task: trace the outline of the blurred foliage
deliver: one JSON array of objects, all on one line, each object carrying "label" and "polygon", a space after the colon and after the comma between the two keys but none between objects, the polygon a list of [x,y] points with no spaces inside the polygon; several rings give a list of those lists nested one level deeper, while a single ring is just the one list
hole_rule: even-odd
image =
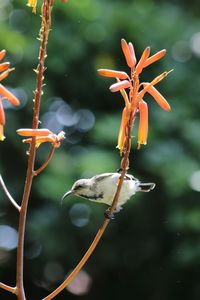
[{"label": "blurred foliage", "polygon": [[[75,265],[87,248],[102,221],[105,207],[72,197],[61,206],[60,201],[62,194],[79,178],[105,172],[114,172],[119,168],[120,158],[116,146],[120,117],[123,101],[119,94],[111,94],[108,89],[112,80],[101,78],[96,74],[96,69],[104,67],[109,68],[125,69],[125,62],[120,49],[120,39],[123,37],[134,43],[138,57],[145,46],[151,45],[152,53],[164,48],[168,49],[166,57],[144,72],[144,80],[148,81],[164,71],[174,68],[174,72],[159,85],[159,89],[169,101],[173,111],[165,114],[149,97],[150,115],[150,131],[148,145],[136,152],[136,139],[133,138],[133,149],[131,154],[130,171],[142,181],[152,181],[156,183],[156,189],[150,193],[136,195],[110,225],[95,253],[89,261],[78,279],[57,299],[77,299],[116,299],[127,298],[161,300],[196,300],[200,298],[200,207],[199,203],[200,181],[200,46],[200,22],[199,1],[113,0],[69,0],[67,6],[56,0],[48,46],[47,68],[41,114],[42,125],[58,131],[65,129],[67,137],[61,148],[57,150],[52,162],[44,172],[35,180],[31,195],[27,224],[25,262],[26,286],[28,300],[40,299],[56,286]],[[37,64],[39,42],[37,40],[40,23],[39,13],[41,2],[39,0],[37,14],[33,15],[24,0],[5,0],[0,2],[0,49],[7,49],[7,58],[16,69],[5,82],[22,101],[20,109],[7,108],[6,140],[1,145],[0,170],[11,193],[20,204],[25,177],[27,159],[26,155],[27,147],[15,133],[18,128],[31,126],[33,91],[35,87],[35,75],[33,71]],[[18,222],[16,213],[1,192],[0,213],[0,280],[13,284],[15,279],[15,266],[16,246],[8,244],[5,248],[6,236],[1,236],[5,229],[4,225],[17,229]],[[44,145],[38,150],[37,165],[41,165],[48,153],[48,146]],[[6,300],[15,298],[4,291],[0,291],[0,298]],[[62,111],[66,112],[67,118],[63,117]]]}]

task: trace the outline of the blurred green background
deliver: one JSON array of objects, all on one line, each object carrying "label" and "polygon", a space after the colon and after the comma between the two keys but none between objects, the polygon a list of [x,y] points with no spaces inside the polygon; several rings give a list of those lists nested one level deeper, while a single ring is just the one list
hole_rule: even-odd
[{"label": "blurred green background", "polygon": [[[174,68],[173,72],[157,86],[172,106],[172,110],[169,114],[161,110],[151,98],[146,97],[150,110],[150,124],[148,145],[139,151],[136,150],[136,138],[134,138],[129,171],[144,182],[151,181],[156,183],[156,189],[148,194],[137,194],[116,217],[107,229],[96,251],[79,275],[57,299],[103,299],[178,300],[200,300],[200,294],[200,94],[200,20],[199,1],[113,0],[70,0],[65,6],[59,1],[55,1],[52,24],[48,47],[47,67],[41,113],[41,125],[57,132],[61,130],[66,131],[66,138],[61,148],[57,150],[51,163],[45,171],[35,179],[30,200],[26,232],[25,259],[25,282],[27,299],[34,300],[41,299],[57,286],[83,255],[89,245],[102,221],[106,207],[82,199],[70,197],[61,207],[60,200],[65,191],[79,178],[105,172],[114,172],[119,168],[120,158],[116,146],[121,113],[124,104],[119,94],[110,94],[108,87],[114,80],[99,77],[95,70],[99,68],[114,68],[128,71],[120,47],[121,37],[133,42],[138,58],[145,46],[150,45],[153,53],[164,48],[168,49],[166,57],[143,72],[142,80],[148,81],[164,71]],[[27,145],[21,144],[21,138],[15,134],[16,129],[31,126],[33,91],[35,87],[35,74],[33,70],[37,64],[39,42],[36,38],[40,27],[40,0],[38,4],[37,15],[33,15],[23,0],[5,0],[0,2],[0,49],[7,49],[7,58],[16,69],[3,83],[21,99],[21,107],[16,109],[5,103],[7,121],[5,130],[6,140],[0,146],[0,170],[11,194],[20,203],[23,190],[27,159]],[[0,197],[0,281],[14,285],[18,218],[17,213],[8,202],[2,191]],[[38,150],[37,167],[45,160],[49,149],[49,145],[44,145]],[[0,299],[8,300],[16,298],[1,289]]]}]

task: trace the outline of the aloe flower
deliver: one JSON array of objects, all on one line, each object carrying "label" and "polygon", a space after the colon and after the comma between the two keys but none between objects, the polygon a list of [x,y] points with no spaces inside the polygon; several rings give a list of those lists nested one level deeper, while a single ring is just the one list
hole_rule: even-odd
[{"label": "aloe flower", "polygon": [[150,47],[146,47],[142,54],[140,59],[137,61],[134,48],[132,43],[127,43],[125,39],[121,39],[121,46],[127,65],[130,69],[130,77],[126,72],[122,71],[105,69],[99,69],[98,71],[99,75],[109,77],[116,78],[116,82],[110,86],[110,92],[120,92],[124,100],[125,104],[125,108],[123,110],[121,123],[118,138],[118,143],[117,148],[119,148],[121,156],[124,151],[125,147],[127,126],[133,126],[133,124],[136,113],[139,113],[138,140],[138,150],[140,147],[140,145],[147,145],[148,129],[148,108],[147,104],[143,99],[146,93],[149,93],[154,99],[160,107],[166,111],[170,111],[170,106],[167,101],[154,86],[158,83],[169,74],[172,70],[168,72],[164,72],[155,78],[149,83],[145,82],[140,83],[139,77],[144,69],[153,63],[157,61],[163,57],[166,53],[165,49],[161,50],[150,57]]}]

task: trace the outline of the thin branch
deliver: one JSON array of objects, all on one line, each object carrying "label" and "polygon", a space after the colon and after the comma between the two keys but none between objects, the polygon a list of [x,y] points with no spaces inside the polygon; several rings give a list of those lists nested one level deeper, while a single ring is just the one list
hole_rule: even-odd
[{"label": "thin branch", "polygon": [[53,156],[55,149],[55,148],[53,145],[50,151],[49,155],[47,159],[40,168],[39,168],[35,171],[34,172],[34,176],[36,176],[46,168]]},{"label": "thin branch", "polygon": [[0,288],[1,288],[11,293],[16,294],[17,290],[16,287],[12,287],[1,282],[0,283]]},{"label": "thin branch", "polygon": [[[29,154],[27,171],[26,178],[19,219],[18,236],[17,261],[16,283],[17,289],[17,296],[19,300],[25,300],[24,283],[23,277],[24,251],[24,244],[25,230],[27,210],[34,174],[33,172],[34,168],[36,152],[36,147],[35,138],[33,138],[30,148]],[[38,129],[40,107],[42,92],[43,81],[45,68],[44,64],[46,56],[46,49],[51,23],[52,0],[44,0],[42,8],[42,20],[40,32],[40,40],[41,42],[39,54],[39,63],[36,72],[37,75],[36,80],[36,86],[34,102],[34,109],[32,127],[34,129]]]},{"label": "thin branch", "polygon": [[0,184],[4,192],[8,199],[15,208],[20,212],[21,207],[20,209],[20,207],[17,203],[13,198],[9,192],[5,184],[1,175],[0,176]]},{"label": "thin branch", "polygon": [[[106,218],[105,218],[96,235],[88,249],[80,261],[77,265],[64,281],[60,284],[56,290],[55,290],[50,294],[41,300],[50,300],[52,299],[60,293],[74,278],[82,268],[96,248],[104,232],[110,221],[110,219]],[[126,149],[121,164],[122,170],[120,178],[118,183],[116,192],[114,196],[111,208],[109,210],[109,215],[111,216],[117,206],[118,201],[120,193],[128,166],[129,162],[129,155],[131,147],[131,137],[132,127],[135,120],[135,114],[136,112],[134,111],[127,128],[126,145]]]}]

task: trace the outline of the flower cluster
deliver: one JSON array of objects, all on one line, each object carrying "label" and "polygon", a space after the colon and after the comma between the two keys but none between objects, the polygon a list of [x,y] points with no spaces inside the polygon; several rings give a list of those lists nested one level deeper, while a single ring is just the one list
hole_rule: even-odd
[{"label": "flower cluster", "polygon": [[54,148],[59,148],[61,143],[61,140],[65,139],[65,133],[62,131],[56,135],[51,131],[47,129],[32,129],[24,128],[22,129],[18,129],[17,132],[20,136],[24,136],[29,137],[31,138],[24,139],[23,142],[26,143],[31,143],[33,139],[33,137],[35,137],[36,143],[36,148],[38,148],[41,144],[46,142],[50,142]]},{"label": "flower cluster", "polygon": [[133,126],[134,119],[137,112],[139,112],[140,120],[139,118],[138,137],[138,150],[141,144],[147,144],[148,128],[148,108],[147,103],[143,100],[144,94],[149,93],[153,97],[160,107],[166,111],[170,111],[170,106],[166,100],[159,92],[154,86],[170,73],[169,72],[165,72],[158,76],[151,82],[144,82],[140,83],[139,77],[143,70],[145,68],[160,59],[166,54],[166,50],[164,49],[151,56],[150,55],[150,47],[147,47],[143,52],[141,57],[137,64],[134,48],[132,43],[128,43],[122,38],[121,43],[122,50],[127,64],[130,69],[130,77],[126,72],[106,69],[99,69],[98,72],[100,75],[108,77],[116,78],[116,82],[110,86],[110,92],[120,92],[125,102],[125,107],[123,110],[121,124],[119,133],[118,138],[118,147],[121,155],[124,151],[127,131],[127,126]]},{"label": "flower cluster", "polygon": [[[5,139],[4,134],[5,116],[5,114],[3,106],[3,100],[6,99],[12,104],[12,105],[17,106],[20,104],[19,100],[7,89],[1,84],[0,85],[0,141],[2,141]],[[3,62],[5,63],[0,63],[0,81],[1,81],[6,78],[9,74],[10,72],[14,70],[14,68],[9,68],[10,64],[9,62]],[[0,61],[5,57],[6,53],[6,51],[5,50],[1,50],[0,53]]]}]

